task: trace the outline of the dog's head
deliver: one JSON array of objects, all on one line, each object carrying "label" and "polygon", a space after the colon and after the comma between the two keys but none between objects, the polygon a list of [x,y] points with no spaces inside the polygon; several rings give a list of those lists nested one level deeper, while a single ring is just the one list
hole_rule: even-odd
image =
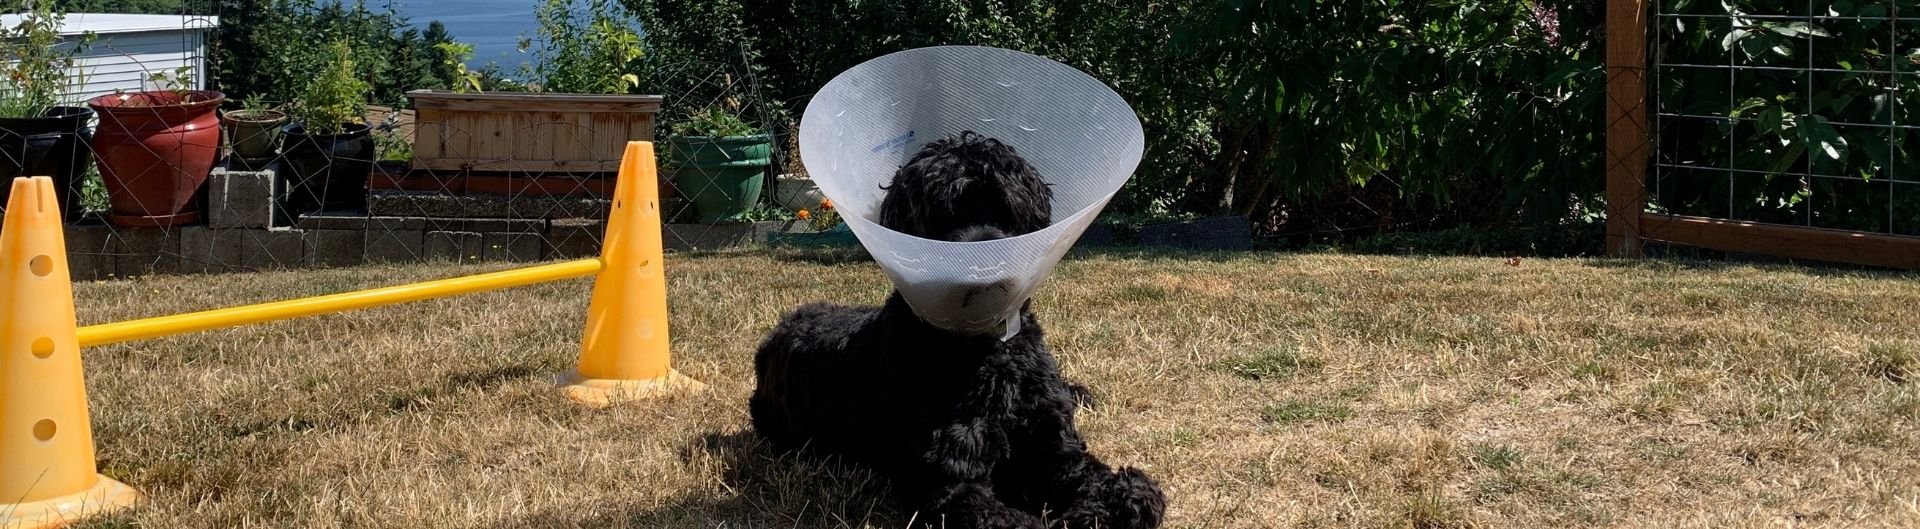
[{"label": "dog's head", "polygon": [[893,176],[879,209],[878,224],[891,230],[928,239],[956,242],[982,241],[1016,236],[1044,229],[1052,223],[1051,190],[1027,161],[1002,142],[969,131],[926,144]]}]

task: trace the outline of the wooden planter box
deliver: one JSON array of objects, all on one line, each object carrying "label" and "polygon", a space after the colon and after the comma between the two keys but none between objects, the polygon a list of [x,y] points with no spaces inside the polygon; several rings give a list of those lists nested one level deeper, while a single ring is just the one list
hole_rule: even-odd
[{"label": "wooden planter box", "polygon": [[649,95],[542,94],[501,92],[460,94],[444,91],[417,90],[407,93],[415,112],[412,168],[441,171],[575,172],[616,172],[627,142],[634,140],[652,141],[662,96]]}]

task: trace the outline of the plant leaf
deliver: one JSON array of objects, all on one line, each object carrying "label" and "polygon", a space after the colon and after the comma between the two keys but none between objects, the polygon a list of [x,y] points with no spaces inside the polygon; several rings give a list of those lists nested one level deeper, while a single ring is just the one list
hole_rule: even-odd
[{"label": "plant leaf", "polygon": [[1729,33],[1722,39],[1721,46],[1724,51],[1730,51],[1749,35],[1749,31],[1745,29],[1736,29]]}]

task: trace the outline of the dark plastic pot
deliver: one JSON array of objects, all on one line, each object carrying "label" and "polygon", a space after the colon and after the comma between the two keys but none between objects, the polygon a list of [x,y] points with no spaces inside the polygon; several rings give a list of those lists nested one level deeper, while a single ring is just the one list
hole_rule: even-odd
[{"label": "dark plastic pot", "polygon": [[54,181],[56,194],[64,220],[77,219],[83,213],[79,204],[81,179],[92,160],[90,120],[95,114],[91,109],[76,107],[52,107],[38,118],[0,118],[0,205],[4,205],[9,198],[12,179],[22,176],[48,176]]},{"label": "dark plastic pot", "polygon": [[339,134],[308,134],[302,125],[296,124],[284,129],[283,169],[280,173],[282,194],[281,209],[294,215],[325,211],[364,209],[366,202],[366,186],[374,164],[375,147],[368,125],[344,124]]},{"label": "dark plastic pot", "polygon": [[92,142],[111,207],[109,221],[122,226],[159,227],[199,222],[207,177],[217,159],[221,139],[217,109],[225,99],[224,94],[212,91],[160,91],[102,95],[87,103],[101,117]]},{"label": "dark plastic pot", "polygon": [[724,137],[676,136],[669,140],[669,162],[678,194],[692,201],[700,223],[736,222],[759,201],[771,160],[772,139],[766,135]]}]

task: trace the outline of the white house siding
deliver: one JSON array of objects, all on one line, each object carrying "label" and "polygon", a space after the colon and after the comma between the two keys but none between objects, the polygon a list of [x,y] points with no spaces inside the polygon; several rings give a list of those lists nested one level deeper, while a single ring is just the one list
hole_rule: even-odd
[{"label": "white house siding", "polygon": [[127,33],[100,35],[92,48],[76,60],[76,69],[84,75],[83,82],[73,95],[76,102],[118,91],[135,91],[153,88],[148,81],[149,73],[172,73],[183,65],[193,67],[191,86],[196,89],[203,87],[206,74],[205,30],[184,31]]},{"label": "white house siding", "polygon": [[[203,88],[207,72],[207,40],[210,30],[217,25],[217,17],[189,16],[76,13],[67,15],[62,32],[69,47],[89,31],[95,34],[95,41],[87,51],[77,56],[73,73],[82,76],[70,97],[70,104],[80,104],[90,98],[119,91],[135,91],[153,88],[148,79],[150,73],[172,73],[182,65],[193,68],[191,88]],[[0,15],[0,24],[11,26],[18,23],[18,15]]]}]

